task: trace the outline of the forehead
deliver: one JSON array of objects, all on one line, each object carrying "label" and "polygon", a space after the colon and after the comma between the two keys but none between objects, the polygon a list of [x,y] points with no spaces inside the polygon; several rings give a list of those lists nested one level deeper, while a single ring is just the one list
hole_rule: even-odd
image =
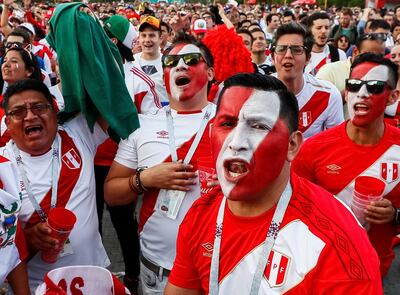
[{"label": "forehead", "polygon": [[200,48],[192,44],[186,44],[182,43],[175,46],[170,52],[170,54],[175,55],[179,54],[196,53],[201,53]]},{"label": "forehead", "polygon": [[23,37],[19,36],[15,36],[11,35],[12,36],[8,36],[6,42],[6,43],[11,42],[16,42],[23,43],[24,40]]},{"label": "forehead", "polygon": [[259,31],[256,31],[252,33],[253,38],[261,38],[265,39],[265,36],[263,32]]},{"label": "forehead", "polygon": [[277,40],[277,44],[282,45],[304,45],[304,40],[302,35],[296,34],[285,34],[287,35],[283,35]]},{"label": "forehead", "polygon": [[4,57],[5,58],[17,58],[21,59],[21,55],[20,52],[19,52],[15,50],[11,50],[7,51]]},{"label": "forehead", "polygon": [[10,108],[14,106],[22,105],[27,103],[42,102],[47,102],[47,100],[45,96],[40,92],[33,90],[28,90],[12,95],[9,100],[8,105]]},{"label": "forehead", "polygon": [[139,31],[139,36],[142,35],[151,35],[156,34],[159,32],[157,31],[152,28],[148,26],[149,27],[145,27],[142,31]]},{"label": "forehead", "polygon": [[316,26],[329,26],[330,22],[328,19],[316,19],[315,21],[314,19],[313,25]]},{"label": "forehead", "polygon": [[219,112],[222,114],[239,117],[240,112],[241,113],[246,116],[252,114],[264,117],[273,115],[277,117],[280,110],[280,100],[278,96],[275,92],[269,91],[258,90],[251,88],[240,86],[234,86],[227,89],[222,96],[219,108]]},{"label": "forehead", "polygon": [[374,63],[369,62],[365,62],[358,65],[354,68],[351,74],[351,77],[363,80],[374,80],[387,81],[389,78],[389,71],[388,67]]}]

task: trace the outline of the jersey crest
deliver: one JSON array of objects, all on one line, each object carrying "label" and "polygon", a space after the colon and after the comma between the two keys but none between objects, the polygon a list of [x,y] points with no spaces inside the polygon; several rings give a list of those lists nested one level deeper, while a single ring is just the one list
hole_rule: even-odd
[{"label": "jersey crest", "polygon": [[65,153],[62,157],[62,160],[66,165],[69,169],[79,169],[81,165],[81,160],[78,154],[73,147],[70,150]]},{"label": "jersey crest", "polygon": [[285,282],[286,274],[289,266],[290,258],[277,251],[271,250],[268,260],[265,272],[265,275],[271,288],[276,287],[282,286]]},{"label": "jersey crest", "polygon": [[382,163],[381,164],[381,178],[385,180],[388,183],[390,183],[397,180],[399,176],[398,171],[398,163],[394,162],[384,162]]},{"label": "jersey crest", "polygon": [[308,127],[311,123],[312,122],[311,111],[304,111],[306,112],[301,112],[299,115],[299,126],[306,127]]}]

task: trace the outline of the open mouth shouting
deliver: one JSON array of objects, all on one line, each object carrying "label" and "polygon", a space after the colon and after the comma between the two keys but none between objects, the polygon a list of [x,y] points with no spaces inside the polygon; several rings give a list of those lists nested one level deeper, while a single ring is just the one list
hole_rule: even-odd
[{"label": "open mouth shouting", "polygon": [[367,114],[369,110],[369,106],[367,104],[363,103],[356,103],[353,108],[354,110],[354,114],[360,116],[365,115]]},{"label": "open mouth shouting", "polygon": [[249,163],[241,159],[228,159],[223,162],[224,167],[224,174],[226,179],[230,182],[237,182],[246,176],[249,172]]},{"label": "open mouth shouting", "polygon": [[175,83],[177,87],[184,87],[188,85],[191,81],[190,77],[187,75],[180,75],[182,76],[178,76],[175,80]]},{"label": "open mouth shouting", "polygon": [[24,128],[26,129],[24,129],[25,135],[27,135],[29,137],[33,137],[40,136],[40,135],[43,130],[43,126],[39,124],[34,124],[36,125],[30,125]]}]

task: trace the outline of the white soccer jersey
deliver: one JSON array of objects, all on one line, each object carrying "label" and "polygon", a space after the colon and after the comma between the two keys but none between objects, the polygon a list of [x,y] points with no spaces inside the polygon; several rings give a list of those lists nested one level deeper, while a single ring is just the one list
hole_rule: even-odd
[{"label": "white soccer jersey", "polygon": [[338,125],[344,121],[343,110],[343,105],[341,95],[334,85],[329,82],[318,79],[309,74],[303,74],[304,80],[304,84],[303,88],[296,96],[299,106],[299,130],[303,132],[305,138],[310,137],[324,130]]},{"label": "white soccer jersey", "polygon": [[[311,74],[315,76],[321,67],[326,64],[332,62],[329,47],[330,46],[326,45],[325,46],[323,51],[319,53],[311,52],[311,56],[310,60],[305,69],[305,73],[307,73]],[[339,56],[339,60],[346,60],[347,58],[345,52],[340,49],[338,49]]]},{"label": "white soccer jersey", "polygon": [[[106,267],[110,264],[98,231],[98,222],[96,208],[95,183],[93,161],[97,146],[108,137],[96,123],[93,134],[88,128],[86,120],[81,114],[73,119],[60,127],[57,135],[60,142],[60,167],[58,189],[57,207],[64,207],[74,212],[77,217],[77,221],[69,237],[73,253],[59,258],[56,263],[49,264],[42,261],[40,251],[28,262],[28,269],[31,288],[36,286],[43,280],[44,276],[49,270],[68,265],[92,265]],[[52,149],[46,154],[34,157],[21,151],[22,161],[34,195],[46,213],[50,209],[51,185]],[[40,221],[28,196],[25,188],[21,188],[22,194],[22,205],[19,217],[24,227],[29,227]],[[0,154],[10,159],[18,172],[17,166],[12,147],[12,140],[0,149]]]},{"label": "white soccer jersey", "polygon": [[[187,211],[195,200],[200,196],[200,187],[198,183],[196,185],[192,185],[190,190],[186,194],[176,220],[168,218],[158,211],[154,209],[159,194],[159,190],[155,189],[145,193],[143,200],[143,205],[141,209],[139,227],[140,232],[141,250],[145,257],[167,269],[171,269],[175,256],[175,246],[178,229],[181,222]],[[151,167],[164,162],[171,162],[170,156],[169,141],[165,110],[161,108],[156,115],[139,115],[140,123],[141,127],[131,134],[128,139],[121,141],[119,147],[115,160],[120,164],[133,169],[140,167]],[[180,114],[172,110],[176,146],[179,160],[184,158],[201,124],[206,107],[201,112]],[[196,166],[197,162],[196,159],[200,157],[210,157],[209,126],[208,124],[201,140],[192,159],[191,163]],[[215,105],[212,103],[212,118],[215,114]]]},{"label": "white soccer jersey", "polygon": [[138,113],[147,114],[147,113],[154,114],[161,106],[160,100],[156,90],[156,85],[154,81],[145,73],[139,68],[134,65],[133,62],[128,62],[124,64],[125,80],[126,85],[129,93],[136,106]]}]

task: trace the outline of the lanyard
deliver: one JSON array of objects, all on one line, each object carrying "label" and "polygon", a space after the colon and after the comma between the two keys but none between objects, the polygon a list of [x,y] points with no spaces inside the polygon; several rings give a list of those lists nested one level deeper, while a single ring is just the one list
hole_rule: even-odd
[{"label": "lanyard", "polygon": [[[201,123],[199,129],[191,146],[183,161],[184,164],[189,164],[192,157],[195,152],[207,125],[208,122],[211,117],[211,104],[208,104],[206,109]],[[166,105],[165,109],[166,113],[167,125],[169,137],[169,145],[172,161],[174,162],[178,161],[178,159],[175,142],[174,128],[173,124],[173,120],[170,107]]]},{"label": "lanyard", "polygon": [[[292,191],[289,179],[284,191],[278,203],[271,222],[264,244],[253,279],[250,292],[250,295],[258,295],[265,268],[267,264],[269,256],[278,234],[280,227],[282,221],[291,197]],[[211,264],[209,288],[209,295],[217,295],[219,292],[218,276],[219,278],[219,261],[223,224],[224,213],[226,201],[226,197],[224,196],[220,205],[217,217],[216,229],[214,243],[214,247]]]},{"label": "lanyard", "polygon": [[[37,201],[33,193],[32,188],[26,174],[23,164],[22,158],[19,149],[16,147],[15,142],[12,142],[12,147],[18,168],[22,183],[23,187],[25,187],[27,194],[32,205],[42,221],[46,221],[47,215],[43,210],[40,205]],[[59,162],[59,148],[60,150],[59,142],[58,133],[52,145],[52,174],[51,185],[52,189],[51,200],[51,209],[56,207],[58,188],[58,184]]]}]

